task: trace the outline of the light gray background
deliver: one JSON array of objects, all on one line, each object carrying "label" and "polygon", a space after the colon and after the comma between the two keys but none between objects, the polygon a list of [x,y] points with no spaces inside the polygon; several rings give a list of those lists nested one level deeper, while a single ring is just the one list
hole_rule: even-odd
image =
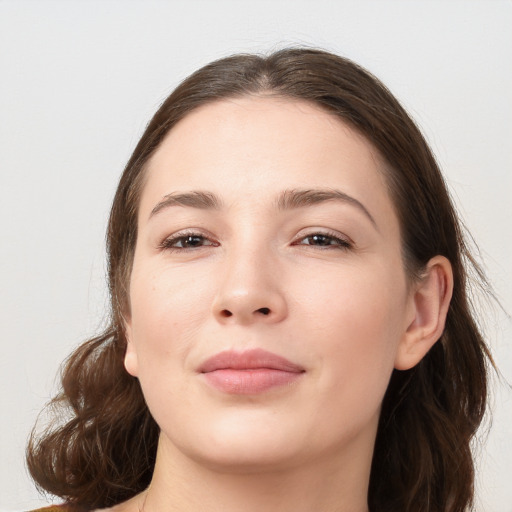
[{"label": "light gray background", "polygon": [[[61,361],[75,345],[100,328],[105,315],[103,240],[107,214],[118,176],[151,114],[179,80],[208,61],[234,52],[267,50],[291,44],[306,44],[326,48],[354,59],[379,76],[404,103],[424,131],[442,165],[460,210],[481,249],[486,267],[506,310],[512,312],[512,2],[495,0],[395,1],[260,0],[216,1],[0,1],[0,190],[1,238],[0,269],[1,359],[0,510],[26,510],[46,502],[35,493],[24,468],[24,443],[40,409],[56,389],[55,376]],[[504,384],[495,384],[493,425],[486,444],[480,449],[477,511],[512,512],[512,394]],[[485,317],[493,351],[505,378],[512,382],[512,322],[499,310]]]}]

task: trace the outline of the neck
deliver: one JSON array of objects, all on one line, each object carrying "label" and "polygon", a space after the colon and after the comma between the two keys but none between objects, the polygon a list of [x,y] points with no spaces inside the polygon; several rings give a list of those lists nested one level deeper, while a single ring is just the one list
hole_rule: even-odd
[{"label": "neck", "polygon": [[372,452],[361,453],[361,446],[354,446],[351,454],[346,452],[343,457],[335,457],[331,454],[301,464],[269,470],[262,468],[218,468],[189,458],[161,438],[152,483],[144,495],[139,497],[138,508],[141,512],[238,512],[242,510],[246,512],[276,511],[283,512],[310,512],[315,509],[324,512],[368,512],[367,495]]}]

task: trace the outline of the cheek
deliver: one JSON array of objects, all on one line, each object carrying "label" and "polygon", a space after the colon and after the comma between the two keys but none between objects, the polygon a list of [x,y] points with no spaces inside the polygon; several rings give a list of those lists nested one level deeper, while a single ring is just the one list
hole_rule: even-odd
[{"label": "cheek", "polygon": [[322,302],[323,306],[312,307],[310,321],[315,326],[317,347],[313,349],[320,358],[316,367],[318,371],[312,416],[326,419],[315,424],[314,430],[309,433],[321,439],[345,439],[357,436],[363,431],[376,428],[381,405],[392,372],[399,335],[396,326],[398,311],[393,305],[393,299],[387,291],[387,286],[374,282],[369,285],[368,281],[346,278],[336,286],[326,284],[327,295]]},{"label": "cheek", "polygon": [[211,302],[209,284],[195,277],[190,279],[190,273],[172,272],[164,268],[152,268],[140,265],[134,267],[130,286],[131,308],[130,338],[137,356],[137,374],[148,406],[157,423],[163,425],[173,425],[172,418],[174,410],[187,411],[192,398],[185,373],[189,365],[189,355],[195,344]]},{"label": "cheek", "polygon": [[171,271],[167,269],[134,268],[130,286],[131,308],[131,337],[137,353],[140,379],[155,377],[157,368],[176,376],[176,370],[182,367],[211,307],[212,284],[198,276],[190,277],[190,272]]},{"label": "cheek", "polygon": [[390,270],[376,267],[373,273],[359,271],[355,268],[337,275],[331,274],[323,279],[317,275],[314,286],[302,292],[305,306],[302,315],[303,328],[315,336],[316,342],[310,347],[321,359],[319,365],[321,377],[319,384],[330,392],[338,394],[349,389],[355,405],[363,396],[374,396],[375,404],[379,404],[393,369],[396,351],[401,337],[401,328],[404,312],[404,285],[399,277],[394,280],[389,278]]},{"label": "cheek", "polygon": [[405,284],[399,272],[393,273],[391,268],[383,268],[379,266],[363,268],[353,265],[336,272],[315,273],[315,278],[308,283],[304,282],[297,288],[296,295],[301,297],[299,304],[303,310],[300,314],[306,314],[309,322],[313,322],[320,335],[327,332],[330,339],[338,336],[349,346],[353,343],[359,345],[368,343],[378,345],[383,341],[396,338],[399,333],[399,320],[404,311]]}]

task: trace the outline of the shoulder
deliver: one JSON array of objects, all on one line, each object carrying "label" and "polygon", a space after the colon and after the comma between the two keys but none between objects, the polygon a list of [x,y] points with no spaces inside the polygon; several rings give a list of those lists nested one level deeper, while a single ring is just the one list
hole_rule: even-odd
[{"label": "shoulder", "polygon": [[73,512],[73,510],[70,506],[63,504],[61,505],[53,505],[41,508],[36,509],[28,512]]},{"label": "shoulder", "polygon": [[74,506],[70,504],[63,504],[53,505],[47,506],[29,511],[25,512],[125,512],[135,510],[141,510],[138,506],[133,507],[133,501],[139,497],[135,495],[135,497],[131,499],[120,504],[115,505],[111,508],[106,508],[90,510],[80,507]]}]

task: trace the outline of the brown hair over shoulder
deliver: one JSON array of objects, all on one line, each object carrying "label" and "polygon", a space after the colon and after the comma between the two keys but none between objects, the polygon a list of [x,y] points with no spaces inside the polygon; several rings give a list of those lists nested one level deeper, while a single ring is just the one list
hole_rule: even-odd
[{"label": "brown hair over shoulder", "polygon": [[128,309],[128,286],[136,241],[138,205],[145,174],[145,164],[174,125],[194,109],[223,98],[250,95],[270,95],[311,102],[357,129],[380,153],[386,163],[385,176],[401,227],[404,266],[411,281],[418,278],[427,262],[437,254],[449,258],[454,272],[454,290],[443,336],[417,366],[407,371],[394,370],[382,407],[371,472],[368,502],[371,512],[463,512],[471,506],[474,492],[474,464],[469,444],[482,420],[486,405],[489,352],[474,319],[468,295],[468,270],[473,269],[481,280],[485,280],[465,244],[461,227],[437,164],[423,136],[404,109],[380,81],[350,60],[317,49],[284,49],[266,56],[240,54],[210,63],[182,82],[157,111],[134,151],[122,175],[112,206],[107,236],[109,283],[112,309],[110,325],[103,334],[84,343],[70,356],[62,372],[62,390],[51,405],[65,409],[66,420],[49,426],[41,435],[32,434],[27,451],[28,467],[38,486],[79,508],[90,509],[114,506],[148,487],[154,467],[159,430],[147,408],[138,381],[127,373],[122,362],[126,346],[123,315]]}]

